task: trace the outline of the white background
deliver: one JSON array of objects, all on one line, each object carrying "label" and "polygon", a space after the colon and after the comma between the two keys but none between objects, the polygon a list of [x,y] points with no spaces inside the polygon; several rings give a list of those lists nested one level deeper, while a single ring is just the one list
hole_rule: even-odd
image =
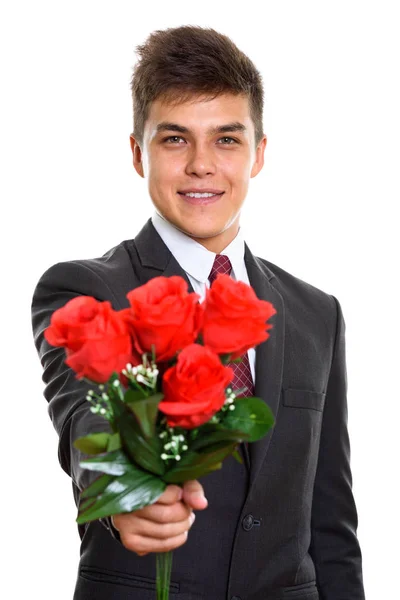
[{"label": "white background", "polygon": [[[3,369],[2,378],[2,546],[9,560],[1,581],[3,597],[71,600],[80,556],[71,483],[57,462],[57,437],[47,414],[40,367],[30,334],[30,303],[34,285],[43,271],[56,261],[99,256],[121,240],[133,238],[152,212],[145,185],[132,168],[129,141],[132,120],[129,84],[135,49],[152,30],[185,24],[208,25],[230,36],[261,70],[265,86],[265,131],[268,137],[265,168],[252,183],[242,217],[246,239],[252,251],[340,299],[347,327],[348,396],[354,489],[359,515],[359,537],[363,552],[367,599],[393,598],[398,585],[399,497],[395,490],[398,477],[399,364],[398,224],[394,205],[399,202],[399,21],[395,2],[342,1],[208,2],[151,2],[82,0],[21,2],[10,0],[1,5],[1,152]],[[14,591],[5,593],[10,581]]]}]

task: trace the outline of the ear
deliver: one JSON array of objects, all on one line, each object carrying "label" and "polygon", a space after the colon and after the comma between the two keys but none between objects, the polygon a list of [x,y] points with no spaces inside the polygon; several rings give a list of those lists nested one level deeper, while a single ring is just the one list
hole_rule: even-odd
[{"label": "ear", "polygon": [[267,137],[265,134],[257,146],[256,151],[255,160],[253,164],[251,172],[250,177],[251,178],[255,177],[261,170],[264,164],[264,154],[267,143]]},{"label": "ear", "polygon": [[131,133],[130,138],[130,142],[133,158],[133,165],[135,169],[140,176],[144,178],[144,172],[142,158],[142,151],[138,141]]}]

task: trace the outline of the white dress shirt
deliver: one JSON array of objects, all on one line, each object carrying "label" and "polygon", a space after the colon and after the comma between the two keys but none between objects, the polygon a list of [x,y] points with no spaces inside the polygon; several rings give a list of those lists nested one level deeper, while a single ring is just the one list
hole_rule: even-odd
[{"label": "white dress shirt", "polygon": [[[215,260],[216,254],[212,252],[179,230],[156,212],[152,215],[152,222],[156,230],[169,250],[186,273],[195,291],[200,297],[200,302],[204,300],[207,288],[211,287],[208,278]],[[244,257],[245,247],[240,228],[238,234],[230,244],[220,253],[228,257],[232,265],[231,278],[250,284],[245,264]],[[253,380],[255,382],[255,349],[253,348],[248,351],[249,362]]]}]

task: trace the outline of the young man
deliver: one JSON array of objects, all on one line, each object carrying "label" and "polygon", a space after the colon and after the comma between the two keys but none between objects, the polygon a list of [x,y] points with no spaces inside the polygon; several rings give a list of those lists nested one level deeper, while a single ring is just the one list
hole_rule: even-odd
[{"label": "young man", "polygon": [[346,400],[345,325],[338,300],[253,254],[241,236],[239,219],[250,181],[262,169],[266,142],[262,123],[263,93],[261,79],[253,64],[228,38],[208,28],[182,27],[153,33],[139,51],[140,58],[133,75],[134,132],[131,137],[134,168],[147,182],[155,213],[133,240],[124,241],[100,258],[56,264],[41,277],[33,297],[33,327],[37,349],[42,361],[50,415],[60,436],[60,463],[72,478],[75,501],[94,476],[79,467],[80,456],[71,443],[79,436],[104,429],[105,421],[90,412],[85,396],[88,388],[64,364],[64,350],[50,347],[42,336],[53,312],[76,295],[86,294],[110,301],[117,310],[127,306],[126,292],[157,276],[181,275],[202,298],[211,278],[222,268],[234,277],[251,284],[259,298],[271,301],[277,311],[269,340],[247,354],[246,365],[249,387],[269,404],[275,415],[276,425],[264,439],[250,445],[243,466],[230,457],[221,470],[183,487],[170,485],[157,503],[142,510],[78,527],[83,543],[74,600],[139,599],[154,600],[155,553],[174,549],[170,597],[183,600],[275,600],[294,597],[298,600],[360,600],[364,599],[360,550],[356,535],[357,515],[352,493]]}]

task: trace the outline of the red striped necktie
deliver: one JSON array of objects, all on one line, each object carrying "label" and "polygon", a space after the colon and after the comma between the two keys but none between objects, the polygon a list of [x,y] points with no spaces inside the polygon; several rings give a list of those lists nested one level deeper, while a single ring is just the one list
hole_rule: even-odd
[{"label": "red striped necktie", "polygon": [[[240,394],[238,397],[247,396],[254,396],[254,386],[247,351],[241,356],[242,360],[238,363],[231,363],[229,366],[234,370],[234,378],[232,385],[233,390],[239,389],[245,387],[246,391]],[[232,267],[231,262],[227,256],[217,254],[211,271],[209,276],[210,286],[213,282],[219,273],[231,275]]]},{"label": "red striped necktie", "polygon": [[[254,385],[251,371],[247,351],[241,356],[242,360],[238,363],[230,363],[229,366],[234,370],[234,378],[232,384],[232,389],[235,390],[242,388],[246,388],[246,390],[237,396],[239,397],[254,396]],[[231,275],[232,267],[231,263],[228,257],[224,255],[217,254],[215,258],[213,266],[209,276],[210,286],[213,282],[218,274],[226,274]],[[243,442],[245,458],[249,466],[248,443],[244,442]]]}]

